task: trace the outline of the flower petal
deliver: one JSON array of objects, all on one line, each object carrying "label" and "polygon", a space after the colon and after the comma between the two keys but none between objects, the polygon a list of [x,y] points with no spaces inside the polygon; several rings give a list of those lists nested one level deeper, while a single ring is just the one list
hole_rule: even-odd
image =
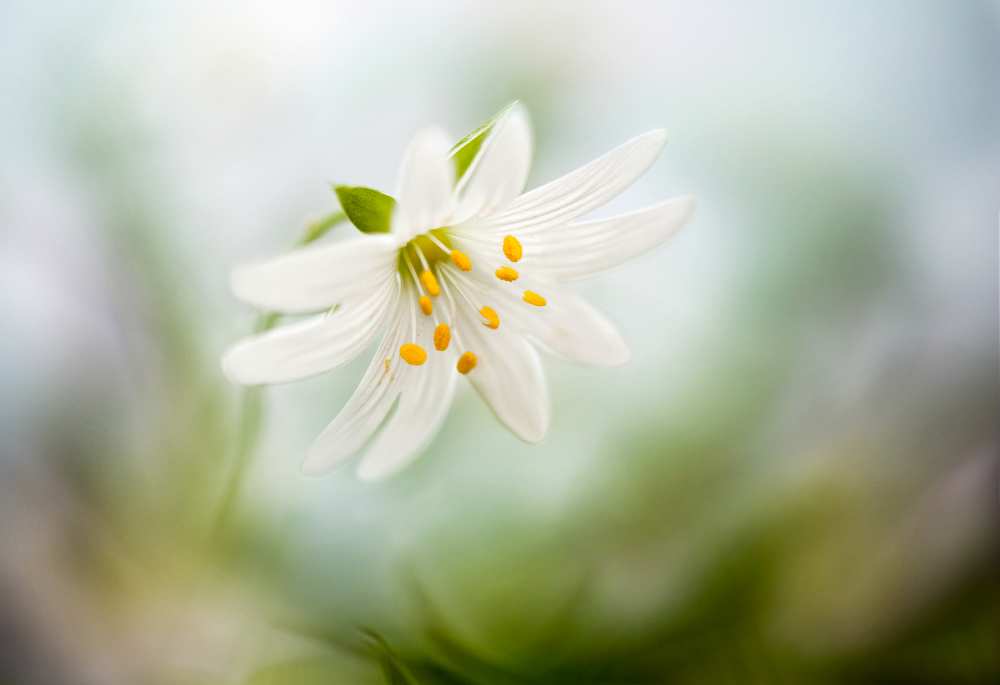
[{"label": "flower petal", "polygon": [[542,365],[537,352],[524,337],[504,325],[497,329],[489,329],[474,318],[472,308],[458,307],[458,331],[463,351],[472,351],[477,356],[477,366],[465,376],[502,423],[521,439],[530,442],[540,442],[547,432],[550,419],[550,402]]},{"label": "flower petal", "polygon": [[[501,319],[506,325],[529,337],[550,352],[573,362],[597,366],[619,366],[627,362],[630,356],[628,347],[615,325],[583,299],[567,288],[525,277],[519,278],[516,287],[496,282],[483,282],[464,274],[453,275],[467,291],[475,292],[482,300],[496,303]],[[545,307],[535,307],[522,301],[522,294],[527,288],[543,295],[546,300]]]},{"label": "flower petal", "polygon": [[354,393],[337,416],[311,445],[302,468],[305,473],[315,475],[327,471],[362,448],[383,422],[398,397],[409,369],[398,357],[397,352],[408,330],[412,305],[404,294],[400,300],[393,315],[394,324],[383,338],[366,372]]},{"label": "flower petal", "polygon": [[549,286],[536,286],[548,301],[544,307],[534,307],[519,301],[508,309],[517,312],[514,319],[527,335],[554,354],[576,363],[598,366],[620,366],[628,362],[630,355],[629,348],[614,324],[582,298],[567,289]]},{"label": "flower petal", "polygon": [[224,356],[222,362],[224,373],[234,382],[246,385],[287,382],[304,378],[330,370],[355,358],[371,341],[384,324],[388,314],[395,309],[395,298],[398,292],[398,284],[388,280],[384,286],[372,294],[345,303],[335,312],[318,316],[244,339],[232,347]]},{"label": "flower petal", "polygon": [[264,262],[238,267],[233,272],[231,281],[233,293],[239,298],[259,308],[289,313],[314,312],[379,288],[395,275],[397,240],[390,236],[367,236],[360,238],[317,247],[306,247]]},{"label": "flower petal", "polygon": [[399,234],[400,240],[408,240],[415,234],[443,225],[450,219],[453,207],[454,166],[449,156],[451,143],[446,133],[437,128],[427,128],[418,132],[406,150],[399,173],[397,196],[398,205],[396,209],[393,231]]},{"label": "flower petal", "polygon": [[431,339],[433,335],[433,324],[426,317],[422,323],[418,343],[430,351],[426,364],[406,369],[408,377],[403,388],[396,410],[364,456],[358,468],[358,476],[364,480],[377,480],[396,473],[421,453],[439,429],[448,413],[452,402],[457,374],[454,368],[454,354],[434,351]]},{"label": "flower petal", "polygon": [[631,358],[629,348],[614,324],[582,298],[567,290],[549,287],[542,291],[547,300],[545,308],[531,308],[524,320],[527,333],[551,352],[573,362],[598,366],[621,366]]},{"label": "flower petal", "polygon": [[460,198],[456,218],[463,220],[471,216],[489,213],[508,204],[522,193],[530,170],[533,144],[530,122],[525,108],[519,103],[515,103],[494,125],[493,129],[476,158],[462,179],[457,190]]},{"label": "flower petal", "polygon": [[665,141],[665,133],[661,130],[655,130],[639,136],[586,165],[558,179],[522,195],[495,215],[470,223],[474,230],[498,233],[511,232],[520,237],[562,225],[605,204],[630,185],[647,170],[658,155]]},{"label": "flower petal", "polygon": [[558,280],[568,280],[585,277],[616,266],[657,246],[673,236],[693,215],[695,204],[694,196],[684,196],[667,200],[657,205],[608,219],[571,224],[561,229],[555,229],[522,239],[526,256],[524,266],[540,276]]}]

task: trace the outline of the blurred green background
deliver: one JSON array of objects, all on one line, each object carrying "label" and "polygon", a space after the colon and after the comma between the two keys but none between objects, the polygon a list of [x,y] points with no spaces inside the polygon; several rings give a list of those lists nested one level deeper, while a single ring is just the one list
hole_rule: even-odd
[{"label": "blurred green background", "polygon": [[[4,0],[0,5],[0,581],[0,684],[623,683],[1000,683],[997,234],[1000,199],[1000,8],[970,1],[409,3]],[[579,288],[620,325],[634,352],[624,369],[585,369],[547,360],[555,407],[552,431],[541,447],[520,444],[466,391],[425,456],[389,483],[360,484],[349,467],[315,479],[298,471],[307,445],[349,396],[366,360],[319,378],[248,395],[224,382],[217,362],[223,349],[254,326],[255,313],[233,301],[226,282],[232,265],[287,249],[310,219],[337,208],[330,181],[390,189],[403,145],[419,126],[436,121],[459,137],[515,97],[527,103],[536,131],[535,186],[650,128],[666,127],[669,145],[650,173],[600,214],[610,214],[688,191],[699,197],[697,217],[671,244]],[[248,454],[246,477],[225,515],[226,483]]]}]

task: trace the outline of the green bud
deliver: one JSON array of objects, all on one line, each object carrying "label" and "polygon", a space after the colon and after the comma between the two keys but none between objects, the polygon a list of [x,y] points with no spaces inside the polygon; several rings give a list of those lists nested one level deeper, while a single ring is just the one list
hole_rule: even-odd
[{"label": "green bud", "polygon": [[390,231],[392,214],[396,204],[395,199],[375,189],[358,186],[336,185],[334,189],[344,212],[353,225],[365,233],[385,233]]}]

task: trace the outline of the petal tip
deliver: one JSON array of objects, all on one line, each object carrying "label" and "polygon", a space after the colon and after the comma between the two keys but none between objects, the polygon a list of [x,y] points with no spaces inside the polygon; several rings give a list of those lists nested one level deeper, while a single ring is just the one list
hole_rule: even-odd
[{"label": "petal tip", "polygon": [[675,200],[680,207],[678,222],[679,227],[687,224],[692,218],[697,207],[697,198],[692,194],[688,194],[679,197]]},{"label": "petal tip", "polygon": [[524,442],[533,445],[537,445],[543,442],[547,434],[547,427],[537,431],[523,431],[517,434],[520,439]]},{"label": "petal tip", "polygon": [[613,354],[609,355],[607,367],[621,367],[627,365],[631,360],[631,349],[623,342],[618,350],[615,350]]},{"label": "petal tip", "polygon": [[662,148],[667,142],[667,134],[666,129],[660,128],[652,129],[639,137],[647,140],[658,148]]},{"label": "petal tip", "polygon": [[249,386],[258,384],[258,382],[246,375],[240,363],[240,353],[242,346],[242,342],[238,342],[224,352],[220,360],[220,366],[223,374],[230,383],[243,386]]},{"label": "petal tip", "polygon": [[537,417],[537,421],[529,425],[525,423],[515,426],[509,426],[516,436],[524,442],[534,445],[541,443],[546,437],[548,432],[550,420],[548,413]]},{"label": "petal tip", "polygon": [[509,104],[505,113],[505,117],[508,117],[514,114],[528,118],[528,109],[521,100],[514,100]]},{"label": "petal tip", "polygon": [[231,292],[239,299],[246,302],[252,302],[253,296],[251,284],[252,276],[250,272],[253,266],[243,265],[234,268],[230,274],[229,282]]}]

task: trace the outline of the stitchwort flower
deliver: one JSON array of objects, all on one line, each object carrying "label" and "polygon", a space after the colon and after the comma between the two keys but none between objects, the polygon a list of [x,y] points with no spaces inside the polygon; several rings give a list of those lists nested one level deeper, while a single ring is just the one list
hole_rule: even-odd
[{"label": "stitchwort flower", "polygon": [[241,340],[224,355],[223,367],[230,380],[247,385],[282,383],[325,372],[352,360],[378,338],[377,351],[352,397],[309,449],[303,470],[319,474],[364,449],[358,472],[361,478],[372,479],[395,473],[422,451],[446,418],[458,380],[464,377],[511,431],[526,442],[541,441],[549,425],[550,403],[537,347],[579,363],[612,366],[627,362],[629,350],[612,323],[566,287],[566,283],[613,267],[664,242],[691,217],[695,201],[689,196],[674,198],[637,211],[607,219],[578,220],[622,192],[651,166],[666,140],[659,129],[634,138],[592,162],[538,188],[524,192],[532,154],[532,135],[525,108],[516,102],[455,145],[440,128],[420,130],[404,153],[395,198],[367,188],[338,186],[336,190],[346,215],[361,232],[356,238],[321,246],[308,246],[271,260],[235,269],[231,287],[239,298],[260,308],[285,313],[311,313],[315,316]]}]

